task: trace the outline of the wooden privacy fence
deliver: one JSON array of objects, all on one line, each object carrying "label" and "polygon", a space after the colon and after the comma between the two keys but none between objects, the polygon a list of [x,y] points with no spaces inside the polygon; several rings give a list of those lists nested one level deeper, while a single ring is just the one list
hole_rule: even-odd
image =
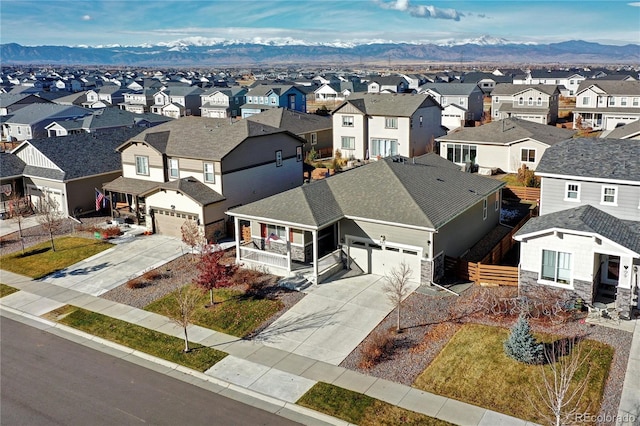
[{"label": "wooden privacy fence", "polygon": [[490,264],[494,265],[498,264],[516,243],[512,236],[534,215],[534,210],[530,210],[528,214],[516,224],[514,228],[500,240],[500,242],[479,262],[485,264]]},{"label": "wooden privacy fence", "polygon": [[518,286],[518,267],[504,266],[486,264],[480,263],[470,262],[463,259],[458,259],[449,257],[445,257],[445,264],[448,269],[453,271],[456,276],[461,279],[472,281],[476,284],[502,285],[507,286]]},{"label": "wooden privacy fence", "polygon": [[540,201],[540,188],[514,186],[508,185],[502,188],[502,199],[514,199],[530,201]]}]

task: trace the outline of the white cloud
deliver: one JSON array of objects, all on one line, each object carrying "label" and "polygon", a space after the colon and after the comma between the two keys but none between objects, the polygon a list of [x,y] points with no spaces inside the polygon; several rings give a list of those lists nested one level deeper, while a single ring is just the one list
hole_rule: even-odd
[{"label": "white cloud", "polygon": [[630,2],[632,3],[628,3],[628,6],[636,7],[640,7],[640,2]]},{"label": "white cloud", "polygon": [[89,15],[83,15],[82,18],[82,20],[87,21],[93,20],[91,19],[93,18]]},{"label": "white cloud", "polygon": [[443,19],[459,21],[464,14],[454,9],[443,9],[430,5],[416,5],[411,3],[410,0],[372,0],[383,9],[396,10],[408,13],[413,17],[424,18]]}]

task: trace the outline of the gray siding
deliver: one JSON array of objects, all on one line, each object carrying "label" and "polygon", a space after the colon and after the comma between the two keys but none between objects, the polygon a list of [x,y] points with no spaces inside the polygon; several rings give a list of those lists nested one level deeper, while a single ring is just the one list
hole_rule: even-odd
[{"label": "gray siding", "polygon": [[222,174],[226,173],[230,171],[271,162],[275,163],[275,151],[282,150],[283,159],[291,158],[296,156],[296,147],[304,144],[303,142],[288,134],[281,133],[264,136],[248,138],[239,145],[225,157],[222,162]]},{"label": "gray siding", "polygon": [[[596,182],[574,181],[567,179],[561,179],[544,177],[542,180],[541,203],[541,209],[540,214],[542,215],[573,208],[588,204],[597,208],[620,219],[629,220],[640,220],[640,185],[605,184]],[[617,186],[617,206],[601,204],[602,192],[602,186]],[[566,184],[568,182],[580,184],[580,189],[579,202],[565,201]]]},{"label": "gray siding", "polygon": [[429,232],[395,226],[347,219],[343,219],[340,223],[340,240],[344,239],[347,234],[349,235],[377,240],[384,234],[387,242],[392,243],[399,243],[413,246],[422,247],[424,256],[428,256],[428,248]]},{"label": "gray siding", "polygon": [[499,218],[500,212],[495,210],[494,204],[497,193],[488,196],[487,209],[487,218],[483,221],[483,205],[482,200],[464,213],[442,227],[434,236],[434,255],[443,252],[446,256],[456,257],[460,256],[474,245],[499,224]]}]

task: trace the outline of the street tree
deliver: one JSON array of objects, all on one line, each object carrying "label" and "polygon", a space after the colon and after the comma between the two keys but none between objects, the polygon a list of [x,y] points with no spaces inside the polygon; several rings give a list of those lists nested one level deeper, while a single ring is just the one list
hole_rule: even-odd
[{"label": "street tree", "polygon": [[409,281],[412,274],[412,270],[406,263],[402,262],[397,268],[392,268],[389,273],[385,276],[386,282],[383,288],[384,293],[395,308],[397,313],[397,317],[396,332],[401,333],[401,305],[403,300],[410,292]]},{"label": "street tree", "polygon": [[58,202],[47,194],[41,200],[38,211],[38,221],[45,231],[49,236],[52,250],[56,252],[53,235],[63,227],[65,217],[61,210]]},{"label": "street tree", "polygon": [[232,277],[237,269],[236,263],[226,264],[222,262],[224,255],[224,251],[217,245],[210,250],[204,253],[197,265],[198,273],[196,280],[196,284],[205,291],[209,291],[210,299],[210,306],[214,306],[213,290],[226,287],[233,286]]},{"label": "street tree", "polygon": [[178,310],[168,310],[166,312],[171,320],[183,329],[185,346],[184,351],[186,353],[190,352],[188,337],[188,327],[192,322],[202,295],[201,291],[192,284],[188,284],[177,290],[174,295]]}]

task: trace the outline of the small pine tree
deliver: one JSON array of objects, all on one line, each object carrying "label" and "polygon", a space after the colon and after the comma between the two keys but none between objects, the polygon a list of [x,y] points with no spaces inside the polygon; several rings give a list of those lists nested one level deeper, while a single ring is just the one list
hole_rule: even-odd
[{"label": "small pine tree", "polygon": [[532,334],[529,323],[524,315],[520,315],[517,321],[511,329],[511,332],[508,338],[504,343],[504,350],[506,355],[517,361],[529,364],[535,364],[539,363],[543,360],[544,350],[543,344],[537,342]]}]

